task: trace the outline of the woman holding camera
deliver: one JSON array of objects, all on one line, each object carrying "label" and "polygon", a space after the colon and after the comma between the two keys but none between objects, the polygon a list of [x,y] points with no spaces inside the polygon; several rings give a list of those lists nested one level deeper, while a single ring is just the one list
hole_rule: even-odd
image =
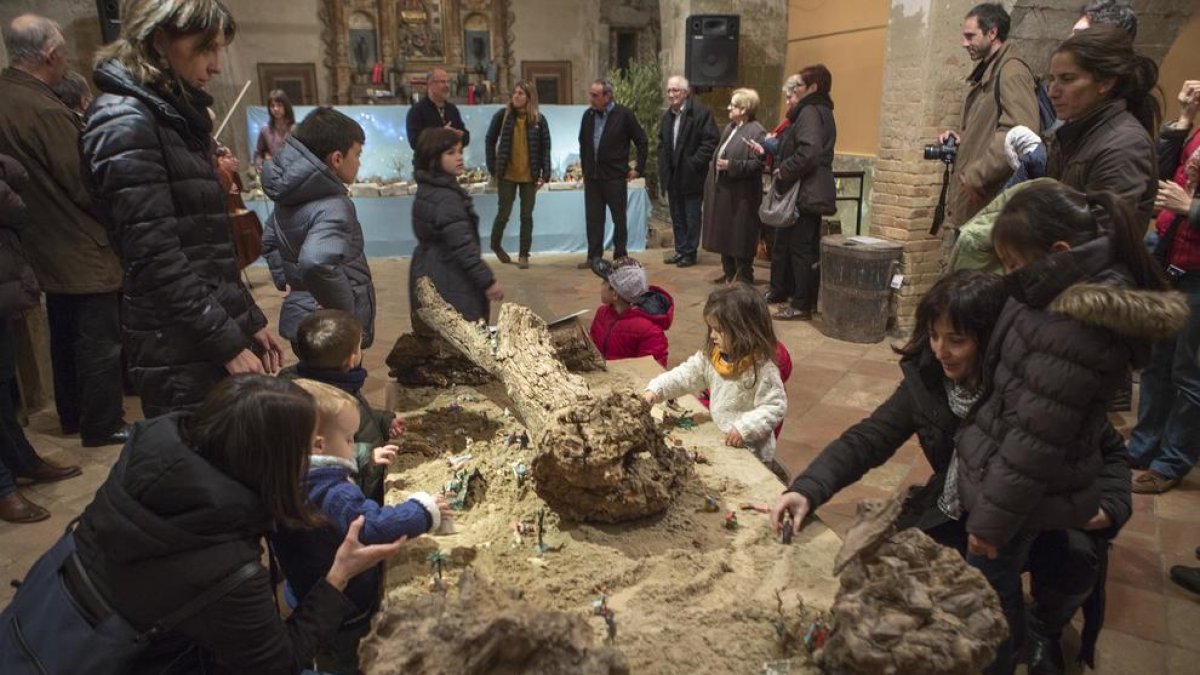
[{"label": "woman holding camera", "polygon": [[771,281],[767,297],[768,302],[784,302],[790,297],[791,304],[773,315],[779,320],[810,320],[816,306],[819,276],[816,266],[819,259],[821,227],[821,216],[836,213],[836,190],[832,168],[837,133],[830,94],[832,77],[825,65],[817,64],[802,69],[799,73],[798,102],[787,112],[791,123],[781,140],[776,163],[774,187],[781,194],[785,193],[799,180],[801,184],[796,202],[799,218],[792,227],[778,229],[772,254]]}]

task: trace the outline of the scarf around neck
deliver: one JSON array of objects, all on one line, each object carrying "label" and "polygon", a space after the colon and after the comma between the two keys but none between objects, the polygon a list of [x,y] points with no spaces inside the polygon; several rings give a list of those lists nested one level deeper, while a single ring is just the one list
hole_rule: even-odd
[{"label": "scarf around neck", "polygon": [[735,362],[728,361],[726,355],[714,347],[710,354],[710,361],[713,367],[720,376],[726,379],[735,378],[755,366],[756,362],[754,355],[749,355],[740,359]]}]

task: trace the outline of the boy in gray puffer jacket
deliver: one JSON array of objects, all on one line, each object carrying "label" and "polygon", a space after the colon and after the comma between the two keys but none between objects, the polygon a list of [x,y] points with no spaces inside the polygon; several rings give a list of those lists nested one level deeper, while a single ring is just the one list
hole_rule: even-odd
[{"label": "boy in gray puffer jacket", "polygon": [[279,333],[295,345],[298,326],[305,317],[320,308],[338,309],[352,313],[363,325],[362,348],[372,344],[376,303],[372,277],[365,254],[363,233],[346,186],[355,181],[366,134],[357,122],[332,108],[322,107],[311,112],[294,130],[276,155],[263,165],[262,189],[277,204],[264,229],[263,248],[276,288],[289,292],[280,310]]}]

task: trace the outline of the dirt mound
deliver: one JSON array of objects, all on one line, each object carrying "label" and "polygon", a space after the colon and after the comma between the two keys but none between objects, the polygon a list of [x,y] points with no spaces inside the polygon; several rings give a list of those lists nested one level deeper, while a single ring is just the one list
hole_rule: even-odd
[{"label": "dirt mound", "polygon": [[609,646],[596,646],[593,631],[582,615],[541,608],[521,599],[519,594],[493,585],[469,571],[460,577],[456,591],[438,593],[388,605],[374,622],[374,632],[359,645],[363,671],[372,675],[415,673],[456,675],[538,673],[548,675],[624,675],[630,672],[624,655]]}]

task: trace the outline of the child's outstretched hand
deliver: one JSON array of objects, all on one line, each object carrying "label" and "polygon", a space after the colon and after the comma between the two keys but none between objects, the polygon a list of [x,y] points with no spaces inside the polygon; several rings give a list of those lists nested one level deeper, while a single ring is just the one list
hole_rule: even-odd
[{"label": "child's outstretched hand", "polygon": [[731,447],[740,448],[744,447],[745,443],[744,439],[736,427],[732,427],[727,434],[725,440],[725,444]]},{"label": "child's outstretched hand", "polygon": [[451,515],[451,508],[449,502],[444,497],[438,496],[433,499],[442,517]]},{"label": "child's outstretched hand", "polygon": [[376,465],[390,465],[396,458],[399,448],[395,445],[389,445],[378,447],[373,450],[373,460]]},{"label": "child's outstretched hand", "polygon": [[402,435],[406,429],[406,425],[403,419],[398,415],[394,415],[393,419],[388,430],[389,438],[396,438]]},{"label": "child's outstretched hand", "polygon": [[658,395],[654,392],[650,390],[646,390],[642,395],[643,400],[645,400],[648,405],[653,405],[658,402]]}]

